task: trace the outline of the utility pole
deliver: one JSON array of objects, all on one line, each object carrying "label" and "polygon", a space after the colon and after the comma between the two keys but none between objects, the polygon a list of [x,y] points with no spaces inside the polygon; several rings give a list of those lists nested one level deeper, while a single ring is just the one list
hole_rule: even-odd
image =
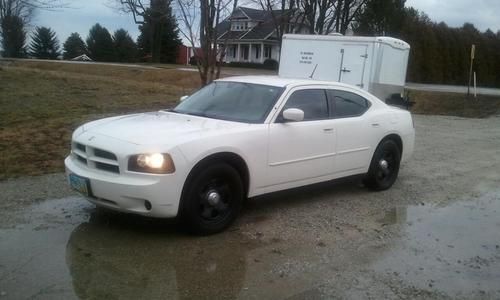
[{"label": "utility pole", "polygon": [[469,81],[468,84],[467,95],[469,98],[470,94],[470,89],[472,80],[473,70],[473,66],[475,55],[475,44],[472,44],[471,48],[470,63]]}]

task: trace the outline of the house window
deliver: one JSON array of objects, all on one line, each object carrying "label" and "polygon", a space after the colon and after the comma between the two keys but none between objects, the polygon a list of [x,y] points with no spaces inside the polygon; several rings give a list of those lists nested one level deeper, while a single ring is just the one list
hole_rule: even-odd
[{"label": "house window", "polygon": [[271,58],[271,53],[272,47],[268,45],[264,46],[264,57],[267,58]]},{"label": "house window", "polygon": [[236,22],[236,21],[231,24],[231,30],[234,31],[241,31],[248,30],[250,28],[249,24],[250,26],[249,22]]}]

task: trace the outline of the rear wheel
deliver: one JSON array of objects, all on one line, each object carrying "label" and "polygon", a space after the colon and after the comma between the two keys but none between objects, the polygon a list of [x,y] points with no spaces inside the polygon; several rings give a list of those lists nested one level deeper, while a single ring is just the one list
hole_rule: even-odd
[{"label": "rear wheel", "polygon": [[239,174],[234,168],[227,164],[223,163],[216,163],[203,169],[193,176],[186,187],[183,195],[181,217],[184,223],[191,232],[204,235],[217,233],[222,231],[230,225],[236,218],[241,208],[244,197],[244,189]]},{"label": "rear wheel", "polygon": [[370,167],[364,182],[366,186],[374,190],[378,190],[379,191],[388,189],[393,185],[397,178],[400,165],[401,154],[398,145],[392,140],[385,140],[380,143],[375,152],[371,162]]}]

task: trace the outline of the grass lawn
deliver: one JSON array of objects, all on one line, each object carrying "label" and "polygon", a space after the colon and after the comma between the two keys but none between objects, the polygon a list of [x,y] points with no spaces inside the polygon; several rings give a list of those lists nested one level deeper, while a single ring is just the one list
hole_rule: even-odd
[{"label": "grass lawn", "polygon": [[[36,175],[63,171],[63,160],[70,150],[70,137],[73,130],[82,123],[107,116],[136,112],[157,110],[170,107],[176,103],[181,95],[188,94],[199,87],[199,78],[197,72],[184,72],[169,68],[155,69],[148,69],[86,64],[68,64],[26,61],[0,61],[0,180],[23,175]],[[464,95],[411,91],[411,99],[417,103],[412,109],[413,113],[453,115],[468,117],[486,117],[500,112],[500,99],[491,97],[482,97],[478,100],[467,100]]]},{"label": "grass lawn", "polygon": [[410,91],[410,100],[416,102],[411,109],[412,113],[421,114],[444,115],[448,115],[471,118],[483,118],[500,114],[500,97],[496,96],[488,96],[478,95],[477,99],[472,97],[468,98],[465,94],[451,93],[416,91]]},{"label": "grass lawn", "polygon": [[135,112],[159,110],[174,105],[182,95],[187,94],[199,87],[198,73],[192,72],[182,72],[171,69],[149,70],[110,66],[47,63],[39,62],[0,62],[0,180],[21,175],[35,175],[63,171],[63,160],[70,150],[70,137],[73,130],[84,122],[102,117]]}]

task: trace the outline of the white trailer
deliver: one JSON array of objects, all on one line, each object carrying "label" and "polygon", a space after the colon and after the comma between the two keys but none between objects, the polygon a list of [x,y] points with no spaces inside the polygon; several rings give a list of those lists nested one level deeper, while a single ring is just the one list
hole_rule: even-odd
[{"label": "white trailer", "polygon": [[307,35],[287,34],[283,36],[279,72],[279,76],[287,78],[310,78],[314,79],[341,82],[357,86],[369,92],[390,104],[399,104],[403,97],[409,55],[410,45],[401,40],[389,37],[367,37],[332,35],[323,36],[317,35]]}]

